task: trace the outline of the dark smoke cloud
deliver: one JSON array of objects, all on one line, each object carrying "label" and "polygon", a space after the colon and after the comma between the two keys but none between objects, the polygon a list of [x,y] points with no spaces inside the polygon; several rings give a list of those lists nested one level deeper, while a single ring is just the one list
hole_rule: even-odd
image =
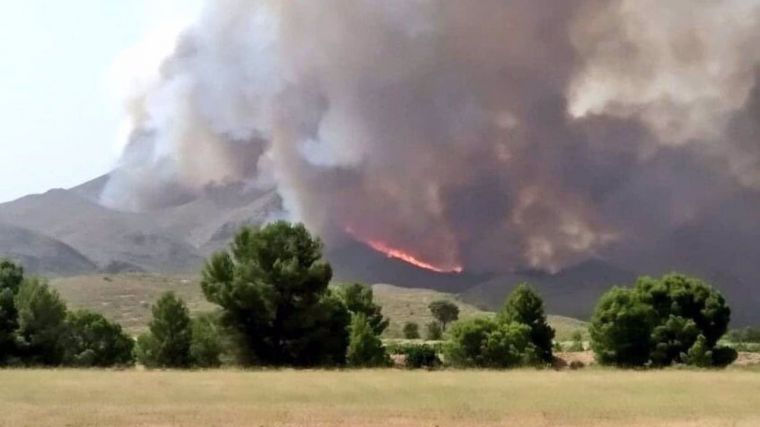
[{"label": "dark smoke cloud", "polygon": [[753,270],[746,256],[758,255],[759,241],[741,237],[741,230],[756,228],[760,202],[760,98],[758,86],[760,1],[752,0],[670,0],[569,0],[565,1],[505,0],[326,0],[316,1],[210,0],[199,20],[183,33],[173,54],[165,60],[158,80],[130,100],[131,139],[121,165],[104,194],[105,203],[145,211],[201,192],[207,185],[241,181],[277,187],[291,216],[319,231],[334,245],[349,233],[399,248],[444,269],[462,265],[473,271],[504,271],[523,268],[555,270],[592,257],[604,257],[639,267],[666,268],[684,263],[725,262],[741,271]]}]

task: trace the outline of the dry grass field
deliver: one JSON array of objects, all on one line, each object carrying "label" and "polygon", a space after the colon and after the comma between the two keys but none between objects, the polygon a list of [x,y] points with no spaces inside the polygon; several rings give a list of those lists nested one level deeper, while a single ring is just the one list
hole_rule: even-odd
[{"label": "dry grass field", "polygon": [[640,372],[592,370],[568,372],[526,370],[503,372],[472,371],[410,372],[393,370],[377,371],[261,371],[153,372],[141,371],[9,370],[0,372],[0,426],[376,426],[642,426],[760,426],[760,373],[743,370],[714,372],[680,371]]}]

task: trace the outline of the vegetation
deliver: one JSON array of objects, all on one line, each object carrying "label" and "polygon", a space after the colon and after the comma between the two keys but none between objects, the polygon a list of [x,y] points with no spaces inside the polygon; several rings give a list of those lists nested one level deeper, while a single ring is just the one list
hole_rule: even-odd
[{"label": "vegetation", "polygon": [[211,313],[204,313],[192,319],[192,324],[191,328],[192,335],[190,349],[190,357],[194,366],[202,368],[212,368],[221,366],[222,362],[221,358],[225,350],[225,347],[223,338],[225,334],[216,315]]},{"label": "vegetation", "polygon": [[591,329],[592,347],[600,363],[621,366],[668,366],[675,363],[691,364],[695,366],[724,366],[736,359],[733,350],[715,346],[727,329],[730,318],[730,310],[721,294],[700,280],[672,273],[659,279],[644,277],[639,279],[633,289],[615,288],[602,297],[593,317]]},{"label": "vegetation", "polygon": [[382,307],[374,302],[374,294],[372,288],[363,284],[356,283],[339,287],[339,294],[346,307],[353,317],[358,314],[364,314],[376,336],[382,335],[389,325],[390,321],[382,315]]},{"label": "vegetation", "polygon": [[131,337],[124,333],[120,325],[109,321],[100,314],[84,310],[69,312],[66,321],[67,336],[65,343],[65,359],[67,365],[81,367],[94,367],[127,366],[133,364],[133,352],[134,342]]},{"label": "vegetation", "polygon": [[357,367],[376,367],[389,366],[391,362],[379,337],[374,330],[370,321],[364,313],[358,313],[352,316],[352,320],[350,328],[350,339],[347,354],[347,360],[350,366]]},{"label": "vegetation", "polygon": [[531,287],[526,284],[520,284],[512,293],[508,298],[506,303],[502,311],[499,315],[502,323],[514,323],[526,325],[530,328],[530,341],[535,347],[539,359],[546,363],[551,363],[553,359],[552,349],[555,332],[548,323],[544,308],[543,300]]},{"label": "vegetation", "polygon": [[190,351],[192,340],[192,332],[189,311],[184,302],[171,292],[166,292],[153,307],[153,319],[149,326],[149,331],[140,336],[137,343],[136,354],[138,361],[147,367],[176,368],[185,368],[191,366],[191,356]]},{"label": "vegetation", "polygon": [[459,319],[460,310],[458,306],[452,302],[447,300],[439,300],[432,302],[429,306],[429,310],[435,318],[440,324],[442,331],[445,331],[448,324]]},{"label": "vegetation", "polygon": [[403,330],[404,338],[411,340],[419,339],[421,338],[419,330],[419,325],[414,322],[407,322],[404,326]]},{"label": "vegetation", "polygon": [[66,306],[56,291],[50,289],[46,282],[40,279],[30,278],[23,281],[14,300],[18,316],[18,328],[16,332],[16,339],[19,357],[28,365],[35,365],[56,366],[63,363],[65,353],[66,325]]},{"label": "vegetation", "polygon": [[293,225],[279,221],[261,229],[245,228],[236,236],[229,250],[215,254],[204,268],[201,286],[208,300],[220,306],[222,322],[234,332],[240,347],[241,363],[247,365],[256,363],[275,366],[297,366],[344,365],[348,343],[347,328],[350,316],[346,306],[327,289],[332,276],[331,266],[322,260],[322,242],[311,236],[303,225]]},{"label": "vegetation", "polygon": [[440,366],[442,363],[438,355],[440,348],[436,346],[426,343],[406,343],[390,348],[387,350],[395,355],[404,355],[404,366],[409,369],[419,369],[424,368],[431,369]]},{"label": "vegetation", "polygon": [[440,323],[434,321],[426,324],[426,338],[431,341],[437,341],[443,339],[443,330]]}]

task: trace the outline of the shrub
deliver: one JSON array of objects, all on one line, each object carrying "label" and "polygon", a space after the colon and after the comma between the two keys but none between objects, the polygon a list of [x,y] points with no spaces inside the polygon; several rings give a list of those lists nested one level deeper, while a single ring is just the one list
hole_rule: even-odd
[{"label": "shrub", "polygon": [[712,365],[712,353],[708,346],[706,338],[702,335],[699,335],[695,342],[685,355],[682,356],[684,363],[698,367],[708,367]]},{"label": "shrub", "polygon": [[450,301],[446,300],[440,300],[432,302],[429,306],[429,309],[434,318],[439,322],[442,330],[445,331],[449,323],[456,321],[459,317],[459,309],[457,305]]},{"label": "shrub", "polygon": [[189,311],[185,303],[172,292],[166,292],[152,308],[153,318],[149,325],[149,332],[138,337],[136,355],[138,360],[147,367],[158,367],[181,368],[190,366],[191,362],[190,349],[192,333],[190,323]]},{"label": "shrub", "polygon": [[66,306],[56,291],[51,289],[47,283],[39,279],[31,278],[23,281],[15,298],[15,305],[18,312],[18,325],[17,336],[20,355],[25,364],[53,366],[60,365],[64,358],[66,332]]},{"label": "shrub", "polygon": [[581,352],[585,351],[582,332],[578,331],[574,331],[571,338],[572,340],[570,345],[567,349],[568,352]]},{"label": "shrub", "polygon": [[426,368],[431,369],[440,365],[440,360],[437,353],[437,349],[433,346],[426,344],[422,344],[408,343],[400,348],[397,354],[403,354],[405,357],[405,367],[411,369],[417,369]]},{"label": "shrub", "polygon": [[737,350],[733,348],[724,346],[715,346],[712,351],[712,363],[714,367],[718,367],[720,368],[725,367],[735,362],[738,356]]},{"label": "shrub", "polygon": [[510,295],[500,315],[500,321],[507,323],[517,323],[527,325],[530,329],[530,341],[535,347],[539,357],[544,363],[549,363],[553,361],[552,345],[555,334],[554,329],[548,324],[543,301],[539,295],[527,284],[521,284]]},{"label": "shrub", "polygon": [[239,232],[229,250],[215,255],[205,265],[201,286],[207,299],[221,307],[221,319],[224,325],[233,331],[239,342],[241,363],[294,366],[337,365],[345,363],[348,340],[346,330],[351,318],[343,302],[329,292],[328,285],[332,277],[331,266],[322,260],[322,243],[308,232],[303,225],[292,225],[281,221],[266,226],[262,229],[244,228]]},{"label": "shrub", "polygon": [[443,331],[440,324],[437,322],[431,322],[426,325],[426,336],[427,340],[433,341],[437,341],[443,339]]},{"label": "shrub", "polygon": [[65,360],[65,364],[81,367],[102,367],[131,365],[133,361],[133,349],[134,343],[131,337],[124,333],[120,325],[110,322],[99,314],[84,310],[69,313],[66,319],[67,330]]},{"label": "shrub", "polygon": [[403,332],[404,338],[412,340],[420,338],[419,327],[418,323],[412,322],[407,322],[403,328]]},{"label": "shrub", "polygon": [[531,364],[536,362],[538,358],[535,346],[530,342],[530,328],[526,325],[512,322],[508,323],[485,318],[474,318],[455,323],[449,332],[450,339],[445,348],[446,362],[455,366],[471,367],[507,368],[525,364]]},{"label": "shrub", "polygon": [[391,363],[389,358],[381,341],[375,333],[370,324],[367,318],[362,312],[353,316],[350,328],[350,338],[347,356],[348,363],[352,366],[357,367],[372,367],[389,366]]},{"label": "shrub", "polygon": [[210,313],[206,313],[198,316],[192,320],[192,337],[190,347],[190,355],[193,365],[202,368],[209,368],[221,366],[221,357],[223,350],[223,343],[222,339],[223,333],[219,324],[217,317]]}]

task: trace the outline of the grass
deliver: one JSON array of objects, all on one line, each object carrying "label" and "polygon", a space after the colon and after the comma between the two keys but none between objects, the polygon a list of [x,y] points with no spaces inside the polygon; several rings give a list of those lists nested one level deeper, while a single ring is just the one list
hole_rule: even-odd
[{"label": "grass", "polygon": [[[144,330],[151,316],[150,307],[163,292],[171,290],[183,298],[193,312],[213,310],[214,306],[208,303],[202,295],[197,278],[189,276],[142,274],[120,274],[118,275],[93,275],[51,279],[51,285],[58,290],[71,308],[86,308],[99,312],[123,325],[128,332],[136,334]],[[401,338],[404,323],[411,321],[419,324],[421,333],[425,333],[425,325],[433,319],[428,310],[430,302],[440,299],[448,299],[455,302],[460,308],[461,318],[492,314],[457,299],[455,295],[438,292],[431,290],[402,288],[388,285],[373,285],[376,300],[383,308],[384,314],[392,320],[386,337]],[[557,332],[556,340],[561,341],[570,341],[573,332],[580,330],[585,333],[588,324],[579,320],[560,316],[549,316],[549,322]]]},{"label": "grass", "polygon": [[387,370],[381,371],[230,371],[184,372],[40,370],[0,370],[0,426],[96,425],[125,426],[496,426],[754,426],[760,423],[760,374],[741,371],[665,371],[649,372],[590,370],[567,372],[521,370],[505,372],[472,371],[412,372]]}]

